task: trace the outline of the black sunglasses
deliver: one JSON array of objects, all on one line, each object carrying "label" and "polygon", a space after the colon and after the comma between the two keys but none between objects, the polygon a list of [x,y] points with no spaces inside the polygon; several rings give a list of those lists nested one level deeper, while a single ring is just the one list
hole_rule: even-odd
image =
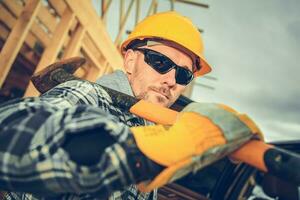
[{"label": "black sunglasses", "polygon": [[186,85],[192,81],[194,77],[193,72],[186,68],[181,66],[176,65],[171,59],[164,55],[156,51],[150,49],[142,48],[135,48],[132,50],[136,50],[142,52],[144,55],[144,61],[159,73],[164,74],[174,69],[176,70],[175,77],[176,83],[182,85]]}]

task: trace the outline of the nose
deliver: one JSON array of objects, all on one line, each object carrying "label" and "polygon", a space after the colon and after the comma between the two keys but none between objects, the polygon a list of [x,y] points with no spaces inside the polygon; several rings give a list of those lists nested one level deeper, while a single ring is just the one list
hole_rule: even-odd
[{"label": "nose", "polygon": [[176,83],[175,74],[176,76],[176,71],[177,70],[173,69],[172,70],[165,74],[163,74],[163,83],[165,83],[170,87],[174,86]]}]

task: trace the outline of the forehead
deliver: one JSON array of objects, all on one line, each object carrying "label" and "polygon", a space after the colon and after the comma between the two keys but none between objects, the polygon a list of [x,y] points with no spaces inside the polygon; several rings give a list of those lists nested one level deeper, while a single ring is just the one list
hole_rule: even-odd
[{"label": "forehead", "polygon": [[193,63],[191,58],[188,55],[181,51],[173,47],[162,44],[158,44],[151,46],[147,46],[147,48],[152,49],[163,54],[169,58],[176,64],[187,68],[191,70],[192,70]]}]

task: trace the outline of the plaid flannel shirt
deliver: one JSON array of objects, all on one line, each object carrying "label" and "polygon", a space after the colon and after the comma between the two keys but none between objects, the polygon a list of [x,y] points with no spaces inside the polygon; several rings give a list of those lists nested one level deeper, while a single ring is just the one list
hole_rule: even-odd
[{"label": "plaid flannel shirt", "polygon": [[[138,170],[134,169],[136,158],[143,164],[146,170],[153,167],[152,161],[143,156],[136,146],[129,127],[141,125],[149,125],[150,123],[128,112],[121,110],[113,104],[110,97],[100,85],[86,81],[73,80],[63,83],[49,91],[40,97],[19,99],[6,103],[0,107],[0,190],[13,192],[4,192],[6,199],[124,199],[133,199],[144,200],[157,198],[157,190],[150,193],[142,193],[138,191],[136,186],[131,184],[135,182],[141,174],[137,174]],[[109,134],[116,142],[107,147],[95,164],[89,165],[82,165],[71,159],[69,153],[62,147],[68,138],[86,134],[97,129],[103,130],[100,134]],[[121,71],[106,77],[114,80],[114,84],[131,91],[127,78]],[[83,150],[88,143],[77,147]]]}]

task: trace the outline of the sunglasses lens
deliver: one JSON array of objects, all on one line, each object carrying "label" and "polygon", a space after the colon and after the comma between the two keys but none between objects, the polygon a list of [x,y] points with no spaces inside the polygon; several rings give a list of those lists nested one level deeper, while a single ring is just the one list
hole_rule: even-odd
[{"label": "sunglasses lens", "polygon": [[181,67],[177,67],[176,74],[176,83],[183,85],[186,85],[192,81],[193,77],[193,73],[190,71],[186,69]]},{"label": "sunglasses lens", "polygon": [[155,52],[149,51],[147,53],[147,58],[148,64],[152,66],[154,69],[160,73],[167,73],[169,71],[172,66],[172,62],[168,59],[166,58],[162,55]]}]

